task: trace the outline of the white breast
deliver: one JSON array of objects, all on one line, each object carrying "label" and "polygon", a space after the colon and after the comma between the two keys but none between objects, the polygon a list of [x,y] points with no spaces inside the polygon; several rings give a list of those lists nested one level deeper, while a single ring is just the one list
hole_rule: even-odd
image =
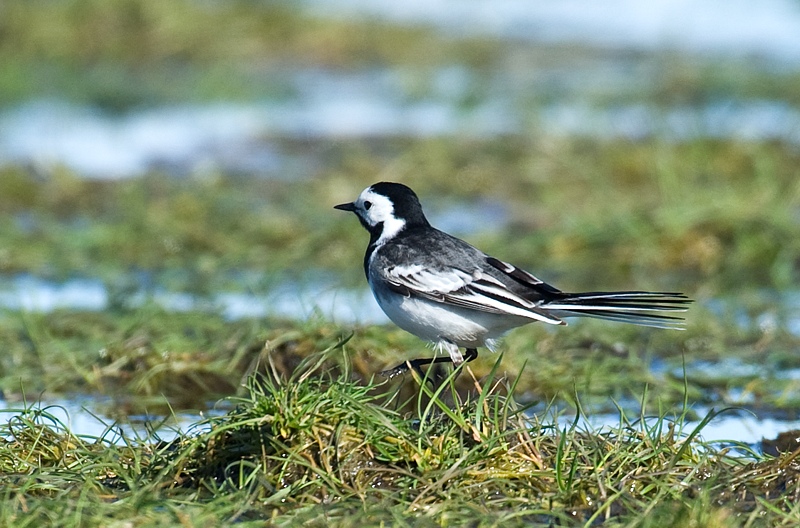
[{"label": "white breast", "polygon": [[390,319],[399,327],[421,338],[435,343],[445,339],[461,347],[468,347],[493,346],[493,341],[511,329],[532,321],[526,318],[496,314],[452,306],[416,297],[407,297],[385,288],[373,288],[373,293],[379,305]]}]

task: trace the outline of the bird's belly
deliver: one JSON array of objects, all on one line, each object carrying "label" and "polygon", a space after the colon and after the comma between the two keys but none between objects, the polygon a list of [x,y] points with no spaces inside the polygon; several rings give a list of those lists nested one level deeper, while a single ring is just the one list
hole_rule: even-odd
[{"label": "bird's belly", "polygon": [[386,296],[376,295],[376,300],[388,317],[399,327],[423,339],[434,342],[445,339],[461,347],[474,347],[485,346],[511,329],[532,321],[527,319],[456,307],[414,297],[408,297],[392,293]]}]

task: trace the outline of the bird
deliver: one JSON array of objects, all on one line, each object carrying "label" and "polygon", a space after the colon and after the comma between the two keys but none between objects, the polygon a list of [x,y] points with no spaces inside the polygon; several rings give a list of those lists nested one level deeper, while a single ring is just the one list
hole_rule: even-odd
[{"label": "bird", "polygon": [[565,326],[564,317],[590,317],[657,328],[682,329],[685,321],[675,312],[685,312],[692,301],[684,293],[640,291],[601,291],[577,293],[564,292],[520,268],[489,255],[468,243],[433,227],[425,216],[418,195],[406,185],[394,182],[378,182],[364,189],[355,201],[336,205],[335,209],[354,213],[370,236],[363,263],[367,281],[378,304],[392,322],[404,330],[434,344],[437,356],[406,361],[379,374],[391,378],[412,369],[421,374],[423,365],[449,362],[456,368],[477,358],[479,346],[494,350],[499,339],[511,329],[534,322]]}]

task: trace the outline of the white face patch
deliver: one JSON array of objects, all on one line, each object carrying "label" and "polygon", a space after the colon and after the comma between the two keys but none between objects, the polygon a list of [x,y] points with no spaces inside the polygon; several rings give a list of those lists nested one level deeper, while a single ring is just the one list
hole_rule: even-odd
[{"label": "white face patch", "polygon": [[355,203],[357,214],[370,226],[375,226],[382,223],[383,229],[379,238],[376,245],[381,245],[401,231],[405,225],[405,221],[395,217],[393,204],[390,199],[367,188],[361,194]]}]

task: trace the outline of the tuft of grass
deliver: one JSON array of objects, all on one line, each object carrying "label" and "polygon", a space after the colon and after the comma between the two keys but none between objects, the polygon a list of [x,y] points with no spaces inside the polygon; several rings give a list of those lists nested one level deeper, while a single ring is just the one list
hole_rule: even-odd
[{"label": "tuft of grass", "polygon": [[491,374],[469,396],[446,402],[452,376],[434,391],[423,381],[415,401],[416,411],[399,411],[396,399],[375,395],[375,383],[357,383],[346,369],[337,374],[318,373],[331,356],[343,353],[344,339],[304,361],[293,375],[285,376],[271,368],[249,381],[247,393],[228,414],[199,423],[196,430],[167,443],[156,438],[86,438],[75,436],[45,410],[21,409],[0,426],[0,468],[4,481],[0,521],[10,528],[43,521],[55,526],[98,526],[122,520],[138,525],[162,523],[300,523],[347,525],[356,522],[370,526],[388,522],[525,526],[531,524],[641,526],[681,526],[691,523],[719,526],[794,524],[800,520],[796,483],[800,472],[795,452],[768,459],[703,443],[698,439],[711,414],[692,431],[662,416],[599,431],[557,426],[527,414]]}]

